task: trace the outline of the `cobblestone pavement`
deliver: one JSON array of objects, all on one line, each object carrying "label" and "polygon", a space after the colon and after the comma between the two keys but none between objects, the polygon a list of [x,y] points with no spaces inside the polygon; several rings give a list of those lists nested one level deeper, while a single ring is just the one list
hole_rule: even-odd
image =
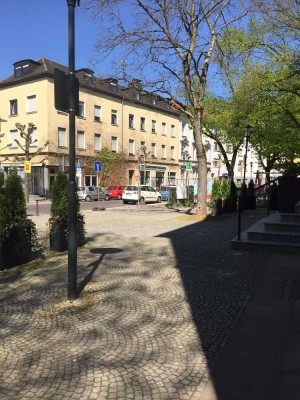
[{"label": "cobblestone pavement", "polygon": [[[236,215],[226,215],[197,223],[194,216],[185,214],[180,210],[168,210],[163,205],[138,207],[84,213],[89,242],[78,251],[78,280],[81,293],[77,301],[66,301],[67,254],[47,253],[44,259],[0,273],[0,400],[50,399],[151,400],[200,399],[210,372],[228,339],[235,322],[241,314],[266,263],[267,254],[263,253],[230,251],[229,241],[236,233]],[[244,227],[253,223],[260,217],[260,210],[243,214]],[[45,229],[45,221],[41,218],[37,225],[41,232]]]}]

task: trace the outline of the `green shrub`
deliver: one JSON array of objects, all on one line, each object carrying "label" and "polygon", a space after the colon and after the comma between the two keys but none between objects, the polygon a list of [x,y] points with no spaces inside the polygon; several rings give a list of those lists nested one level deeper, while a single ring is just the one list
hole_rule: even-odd
[{"label": "green shrub", "polygon": [[0,180],[0,250],[5,240],[5,239],[9,237],[11,231],[15,225],[19,225],[25,227],[26,234],[28,239],[31,244],[32,251],[39,249],[37,230],[35,225],[26,215],[26,205],[25,196],[20,175],[19,177],[15,168],[9,172],[9,173],[5,181],[2,176]]}]

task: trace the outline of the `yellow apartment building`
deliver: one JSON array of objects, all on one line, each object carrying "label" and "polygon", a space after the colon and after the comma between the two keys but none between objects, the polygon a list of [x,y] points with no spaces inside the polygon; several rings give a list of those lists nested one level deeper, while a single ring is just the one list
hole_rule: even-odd
[{"label": "yellow apartment building", "polygon": [[[83,68],[75,72],[79,82],[79,112],[76,118],[76,158],[77,162],[76,177],[79,186],[101,184],[102,175],[92,169],[90,160],[97,160],[102,148],[106,147],[114,154],[120,153],[124,154],[125,163],[119,179],[123,181],[110,183],[135,184],[140,180],[155,187],[174,181],[179,175],[179,150],[181,123],[179,113],[168,104],[167,100],[143,90],[139,81],[134,81],[126,87],[119,85],[117,80],[111,79],[104,80],[96,77],[91,69]],[[1,170],[7,171],[12,167],[17,167],[19,173],[24,179],[24,150],[17,144],[16,140],[24,147],[25,143],[16,127],[16,123],[27,124],[31,122],[36,126],[29,149],[31,166],[30,183],[30,193],[41,194],[50,189],[51,183],[60,169],[68,171],[69,139],[68,126],[69,122],[68,113],[55,110],[54,102],[54,68],[67,72],[67,67],[41,57],[36,61],[28,59],[16,62],[13,66],[13,74],[6,79],[0,82],[0,160]],[[111,160],[99,160],[105,163]]]}]

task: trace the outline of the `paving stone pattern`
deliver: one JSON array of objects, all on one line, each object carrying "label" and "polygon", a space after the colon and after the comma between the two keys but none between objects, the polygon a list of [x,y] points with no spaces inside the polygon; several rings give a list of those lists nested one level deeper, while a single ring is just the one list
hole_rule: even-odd
[{"label": "paving stone pattern", "polygon": [[[73,302],[66,300],[67,254],[47,253],[46,259],[0,273],[0,400],[50,399],[151,400],[200,399],[209,375],[228,339],[236,321],[243,310],[266,263],[267,254],[262,253],[230,251],[229,242],[236,233],[236,215],[227,215],[198,223],[193,216],[186,215],[180,210],[168,210],[162,205],[133,207],[85,213],[87,233],[90,239],[86,246],[78,251],[78,282],[82,290],[79,299]],[[259,212],[244,212],[243,225],[249,225],[260,217]],[[41,217],[38,229],[45,230],[45,222]]]}]

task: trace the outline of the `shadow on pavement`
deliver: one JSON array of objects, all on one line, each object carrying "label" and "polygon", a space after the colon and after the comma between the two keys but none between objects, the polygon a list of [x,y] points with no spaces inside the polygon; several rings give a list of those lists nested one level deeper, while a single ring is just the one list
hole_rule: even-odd
[{"label": "shadow on pavement", "polygon": [[[183,285],[194,323],[197,329],[200,345],[206,359],[210,377],[213,383],[216,396],[213,400],[237,400],[226,396],[226,386],[222,386],[221,381],[214,379],[214,368],[219,357],[228,341],[237,321],[246,307],[255,286],[265,266],[266,254],[243,251],[238,252],[230,249],[230,240],[236,236],[237,220],[235,215],[224,215],[220,217],[209,217],[204,221],[197,223],[160,235],[171,240],[177,258],[177,267],[180,272]],[[261,218],[261,211],[244,212],[243,219],[243,230]],[[237,369],[243,369],[246,365],[239,365]],[[241,394],[240,400],[245,399]]]},{"label": "shadow on pavement", "polygon": [[101,263],[104,258],[107,254],[115,254],[123,251],[122,249],[112,248],[95,248],[90,250],[91,253],[96,254],[101,254],[101,255],[98,260],[96,260],[91,263],[86,267],[87,269],[92,268],[89,272],[84,278],[78,285],[77,290],[77,295],[79,296],[82,291],[92,278],[95,272]]}]

